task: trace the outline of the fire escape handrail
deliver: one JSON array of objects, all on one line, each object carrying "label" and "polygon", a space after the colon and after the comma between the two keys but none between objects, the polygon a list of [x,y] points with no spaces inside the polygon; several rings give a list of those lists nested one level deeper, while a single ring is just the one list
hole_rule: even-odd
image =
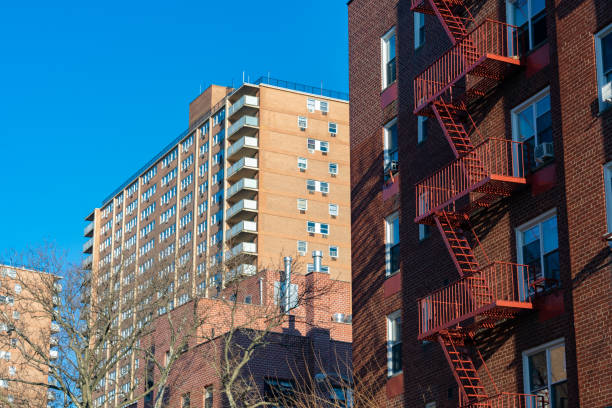
[{"label": "fire escape handrail", "polygon": [[430,175],[424,178],[415,184],[416,193],[416,216],[421,217],[455,201],[473,189],[487,178],[493,175],[504,177],[522,178],[524,174],[523,143],[507,139],[488,138],[476,147]]},{"label": "fire escape handrail", "polygon": [[[467,73],[478,60],[487,54],[496,55],[509,59],[518,59],[518,33],[519,27],[507,23],[489,19],[485,19],[445,53],[416,76],[414,82],[415,111],[419,110],[441,94]],[[426,84],[424,93],[422,83]]]},{"label": "fire escape handrail", "polygon": [[[544,408],[548,403],[544,395],[538,395],[519,393],[513,393],[503,392],[496,395],[465,405],[460,405],[460,408],[495,408],[518,407]],[[513,404],[508,404],[509,401]]]}]

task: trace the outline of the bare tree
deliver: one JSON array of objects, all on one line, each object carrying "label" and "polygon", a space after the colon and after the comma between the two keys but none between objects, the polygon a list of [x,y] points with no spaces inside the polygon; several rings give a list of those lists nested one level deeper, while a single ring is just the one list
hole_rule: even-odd
[{"label": "bare tree", "polygon": [[[17,321],[7,308],[0,309],[0,323],[7,327],[9,335],[0,337],[0,349],[15,348],[22,357],[20,371],[30,373],[23,377],[15,376],[7,379],[10,383],[34,389],[47,389],[57,397],[55,404],[63,407],[92,408],[106,400],[114,406],[128,406],[143,398],[148,399],[151,407],[157,408],[163,406],[165,385],[173,365],[189,344],[196,338],[198,329],[206,321],[206,313],[200,308],[196,291],[188,291],[187,302],[175,311],[177,304],[176,276],[180,274],[180,267],[173,257],[171,262],[155,260],[155,273],[141,273],[130,259],[122,259],[114,265],[101,265],[95,277],[91,272],[67,263],[65,257],[55,248],[49,245],[18,256],[12,256],[9,263],[28,265],[30,269],[46,272],[32,275],[18,269],[13,279],[20,288],[18,302],[29,315]],[[162,356],[155,352],[153,338],[154,330],[163,325],[166,331],[167,352]],[[24,402],[7,398],[12,406],[34,406],[32,400]],[[4,296],[12,296],[11,287],[1,287]],[[147,375],[147,369],[155,371],[155,375]],[[41,398],[42,405],[46,406],[46,398]]]}]

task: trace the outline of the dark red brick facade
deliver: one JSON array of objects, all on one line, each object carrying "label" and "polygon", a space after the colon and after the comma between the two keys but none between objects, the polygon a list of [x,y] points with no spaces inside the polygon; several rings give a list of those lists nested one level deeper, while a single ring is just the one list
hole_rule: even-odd
[{"label": "dark red brick facade", "polygon": [[[414,114],[413,79],[452,46],[436,16],[425,16],[425,45],[414,51],[413,20],[410,1],[384,0],[353,0],[348,3],[351,110],[351,146],[353,305],[353,363],[356,375],[373,360],[379,363],[377,382],[381,406],[424,407],[427,402],[436,402],[436,408],[458,406],[458,388],[439,344],[417,342],[417,299],[460,278],[438,230],[434,227],[429,238],[420,241],[415,216],[415,183],[455,159],[436,119],[427,120],[428,138],[417,144],[417,118]],[[601,237],[606,231],[606,208],[602,173],[603,165],[612,160],[612,108],[599,113],[595,61],[594,34],[612,22],[612,8],[607,0],[573,1],[546,1],[548,42],[524,57],[524,65],[470,111],[481,133],[491,137],[512,139],[511,110],[547,86],[550,90],[552,125],[555,161],[529,177],[529,185],[471,219],[490,258],[517,263],[516,228],[550,210],[557,210],[561,288],[536,302],[536,310],[477,334],[478,347],[501,392],[524,392],[522,352],[563,337],[565,344],[569,407],[606,407],[612,405],[612,369],[610,348],[612,276],[611,251]],[[394,25],[397,31],[398,99],[381,108],[381,37]],[[383,192],[383,125],[397,115],[398,119],[401,178],[396,176],[397,194]],[[387,379],[386,314],[402,309],[403,390],[396,393],[398,378]],[[387,283],[385,268],[384,216],[400,210],[401,262],[400,291],[394,290],[398,282]],[[469,3],[477,22],[489,18],[506,22],[506,2],[502,0],[480,0]]]}]

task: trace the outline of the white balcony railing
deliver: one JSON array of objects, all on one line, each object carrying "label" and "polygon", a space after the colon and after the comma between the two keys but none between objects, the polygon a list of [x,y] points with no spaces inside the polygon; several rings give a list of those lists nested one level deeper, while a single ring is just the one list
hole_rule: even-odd
[{"label": "white balcony railing", "polygon": [[245,115],[237,121],[231,125],[228,131],[228,137],[230,137],[240,129],[246,126],[251,127],[257,128],[259,126],[258,117],[249,116]]},{"label": "white balcony railing", "polygon": [[228,209],[226,213],[226,220],[231,218],[238,213],[245,210],[257,211],[257,201],[253,200],[243,199]]},{"label": "white balcony railing", "polygon": [[94,222],[90,222],[84,229],[84,236],[88,236],[93,232],[94,226]]},{"label": "white balcony railing", "polygon": [[226,235],[228,240],[234,237],[242,232],[248,232],[257,233],[257,223],[253,221],[242,221],[228,230]]},{"label": "white balcony railing", "polygon": [[235,163],[228,169],[227,174],[228,179],[241,170],[245,169],[258,170],[258,161],[256,158],[244,157]]},{"label": "white balcony railing", "polygon": [[87,269],[92,266],[93,260],[93,255],[90,255],[83,259],[82,266],[85,269]]},{"label": "white balcony railing", "polygon": [[258,148],[258,139],[254,137],[248,136],[244,136],[236,142],[229,147],[227,157],[231,157],[237,152],[245,147],[254,148]]},{"label": "white balcony railing", "polygon": [[233,247],[230,252],[228,258],[232,258],[238,255],[242,254],[246,254],[253,255],[257,253],[257,244],[255,243],[247,242],[243,242]]},{"label": "white balcony railing", "polygon": [[231,186],[227,191],[227,199],[233,196],[240,191],[247,189],[251,189],[256,190],[258,187],[258,183],[256,179],[243,178]]},{"label": "white balcony railing", "polygon": [[252,276],[256,274],[257,272],[257,268],[255,265],[247,264],[241,264],[236,268],[229,271],[227,278],[229,280],[242,276]]},{"label": "white balcony railing", "polygon": [[228,115],[231,116],[238,112],[241,108],[245,106],[258,107],[259,105],[259,98],[255,96],[245,95],[233,104],[229,109]]},{"label": "white balcony railing", "polygon": [[83,252],[86,253],[91,249],[92,249],[93,245],[93,238],[90,238],[83,246]]}]

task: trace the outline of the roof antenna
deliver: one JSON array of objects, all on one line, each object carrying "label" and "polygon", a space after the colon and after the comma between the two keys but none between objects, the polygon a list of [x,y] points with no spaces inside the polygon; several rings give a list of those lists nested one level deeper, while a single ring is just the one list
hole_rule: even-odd
[{"label": "roof antenna", "polygon": [[245,79],[245,72],[243,69],[242,76],[242,81],[244,85]]}]

